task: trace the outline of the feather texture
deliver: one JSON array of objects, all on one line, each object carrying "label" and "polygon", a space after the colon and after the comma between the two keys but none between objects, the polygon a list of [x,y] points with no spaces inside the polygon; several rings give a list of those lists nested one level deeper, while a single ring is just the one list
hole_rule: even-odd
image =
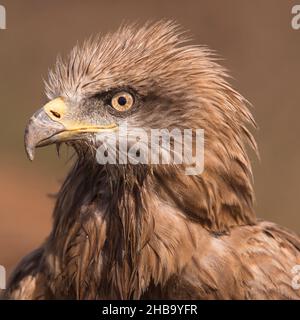
[{"label": "feather texture", "polygon": [[[146,99],[138,112],[128,117],[129,126],[148,128],[205,128],[205,170],[200,176],[186,176],[182,166],[110,165],[96,165],[94,158],[94,147],[91,142],[80,141],[73,145],[77,153],[77,160],[59,192],[54,212],[53,230],[41,248],[23,260],[12,276],[5,298],[16,299],[150,299],[299,299],[300,291],[292,288],[292,267],[300,262],[300,240],[296,235],[272,223],[257,220],[254,211],[254,197],[251,166],[247,153],[247,145],[257,151],[256,143],[247,126],[256,126],[245,99],[228,84],[226,72],[207,48],[189,45],[177,26],[169,22],[159,22],[141,27],[124,25],[116,33],[85,42],[82,47],[76,46],[66,61],[60,58],[50,75],[46,90],[49,98],[63,97],[71,103],[82,105],[100,91],[104,92],[116,87],[131,86]],[[89,114],[90,118],[96,121],[96,115]]]}]

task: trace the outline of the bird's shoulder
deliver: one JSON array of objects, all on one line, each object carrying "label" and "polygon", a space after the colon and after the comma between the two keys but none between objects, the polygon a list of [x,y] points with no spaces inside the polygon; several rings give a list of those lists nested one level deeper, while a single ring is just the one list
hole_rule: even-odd
[{"label": "bird's shoulder", "polygon": [[300,265],[300,239],[298,235],[276,224],[265,221],[258,221],[257,224],[233,227],[228,233],[218,235],[212,234],[199,240],[198,246],[190,262],[185,269],[183,275],[185,286],[191,292],[197,292],[198,298],[227,299],[300,299],[300,290],[296,285],[295,267]]}]

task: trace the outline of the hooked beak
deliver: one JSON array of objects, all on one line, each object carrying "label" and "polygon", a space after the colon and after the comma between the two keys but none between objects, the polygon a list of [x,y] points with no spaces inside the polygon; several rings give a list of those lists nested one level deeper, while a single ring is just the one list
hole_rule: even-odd
[{"label": "hooked beak", "polygon": [[96,126],[89,124],[83,124],[77,121],[73,120],[66,104],[62,98],[56,98],[48,103],[31,117],[25,131],[25,135],[24,139],[26,152],[30,160],[34,160],[35,150],[36,147],[41,147],[55,143],[79,139],[83,133],[94,133],[114,130],[117,128],[117,124],[112,124]]}]

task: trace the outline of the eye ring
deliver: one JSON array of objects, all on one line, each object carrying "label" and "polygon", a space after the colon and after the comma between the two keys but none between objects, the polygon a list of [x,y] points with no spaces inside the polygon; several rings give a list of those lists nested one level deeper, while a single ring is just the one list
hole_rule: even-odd
[{"label": "eye ring", "polygon": [[111,106],[116,110],[120,112],[123,112],[128,110],[131,109],[134,103],[134,99],[132,95],[129,93],[125,91],[121,91],[123,92],[119,92],[114,95],[111,100]]}]

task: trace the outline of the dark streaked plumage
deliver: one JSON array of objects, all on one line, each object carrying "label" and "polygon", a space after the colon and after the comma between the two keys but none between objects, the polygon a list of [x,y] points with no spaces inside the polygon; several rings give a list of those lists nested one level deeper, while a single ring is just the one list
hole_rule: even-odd
[{"label": "dark streaked plumage", "polygon": [[[76,47],[65,62],[60,58],[49,77],[46,91],[50,100],[61,97],[67,107],[66,115],[57,120],[56,127],[35,126],[39,117],[45,118],[44,111],[33,117],[28,127],[25,140],[29,156],[33,157],[34,145],[41,146],[41,141],[67,124],[87,123],[92,126],[108,125],[113,122],[120,124],[125,118],[111,112],[105,101],[107,94],[116,90],[130,90],[135,94],[137,107],[126,116],[129,128],[203,128],[205,132],[205,170],[200,176],[186,176],[183,166],[109,165],[99,166],[95,160],[95,133],[85,132],[73,139],[66,139],[77,151],[77,160],[59,192],[54,212],[53,230],[43,245],[20,263],[12,277],[5,297],[12,299],[115,299],[167,298],[220,299],[261,299],[300,298],[300,291],[292,288],[292,267],[300,262],[300,240],[296,235],[270,222],[257,221],[253,207],[254,200],[251,167],[246,150],[247,144],[256,150],[256,143],[246,126],[255,124],[243,97],[228,85],[226,72],[216,63],[209,50],[204,47],[185,45],[185,40],[172,23],[160,22],[139,28],[134,26],[125,27],[100,39],[87,41],[82,47]],[[58,139],[50,143],[61,143]]]}]

